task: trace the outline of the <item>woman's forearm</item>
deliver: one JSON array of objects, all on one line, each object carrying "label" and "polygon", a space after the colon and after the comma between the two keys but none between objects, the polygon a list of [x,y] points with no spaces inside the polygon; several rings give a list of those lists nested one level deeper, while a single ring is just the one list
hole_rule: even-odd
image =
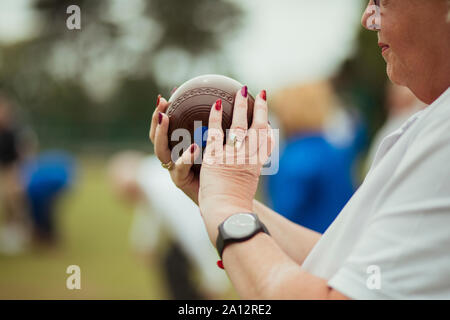
[{"label": "woman's forearm", "polygon": [[321,234],[296,224],[285,218],[258,201],[254,199],[253,208],[254,213],[258,215],[261,220],[267,227],[274,240],[289,257],[299,264],[302,264],[306,257],[320,238]]}]

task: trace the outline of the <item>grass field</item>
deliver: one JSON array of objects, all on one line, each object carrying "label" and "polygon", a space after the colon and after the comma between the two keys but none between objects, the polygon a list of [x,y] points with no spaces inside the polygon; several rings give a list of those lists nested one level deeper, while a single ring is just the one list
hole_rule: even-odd
[{"label": "grass field", "polygon": [[[164,283],[159,277],[161,273],[155,260],[146,266],[134,256],[129,247],[128,234],[132,209],[117,201],[112,194],[105,176],[104,158],[92,158],[79,161],[76,183],[70,192],[66,194],[59,204],[58,217],[61,242],[59,247],[51,250],[35,249],[18,256],[0,256],[0,299],[167,299]],[[66,285],[66,268],[70,265],[78,265],[81,269],[81,290],[67,290]]]}]

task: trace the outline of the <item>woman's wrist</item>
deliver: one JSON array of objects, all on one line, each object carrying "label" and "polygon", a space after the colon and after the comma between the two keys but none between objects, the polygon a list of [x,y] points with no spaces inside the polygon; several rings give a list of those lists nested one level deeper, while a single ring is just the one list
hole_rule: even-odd
[{"label": "woman's wrist", "polygon": [[199,196],[199,206],[202,212],[206,216],[214,216],[227,214],[228,212],[236,210],[245,210],[245,212],[252,212],[253,208],[253,198],[248,199],[247,195],[241,197],[233,196],[227,192],[222,194],[218,194],[211,196],[205,197]]},{"label": "woman's wrist", "polygon": [[219,225],[229,217],[237,213],[252,212],[252,209],[247,206],[229,205],[218,205],[204,213],[201,208],[201,213],[209,235],[210,239],[214,246],[215,246],[218,233],[218,229]]}]

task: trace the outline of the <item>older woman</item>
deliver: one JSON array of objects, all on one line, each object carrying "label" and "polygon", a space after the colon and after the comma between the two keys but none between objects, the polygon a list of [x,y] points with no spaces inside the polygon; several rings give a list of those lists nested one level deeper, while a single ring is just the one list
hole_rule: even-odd
[{"label": "older woman", "polygon": [[[210,238],[222,257],[223,265],[237,291],[243,298],[258,299],[299,299],[450,298],[450,238],[448,228],[450,221],[450,25],[447,21],[448,0],[371,0],[363,17],[362,25],[377,32],[382,54],[387,63],[387,73],[392,81],[410,88],[418,98],[431,106],[410,118],[403,126],[383,140],[365,181],[323,236],[290,222],[253,199],[264,157],[250,165],[222,164],[221,155],[233,152],[241,145],[237,152],[241,152],[250,139],[228,143],[223,147],[221,141],[223,134],[220,127],[222,113],[220,100],[213,106],[210,115],[208,143],[199,181],[189,172],[191,160],[200,152],[195,145],[184,153],[169,173],[177,186],[198,203]],[[170,161],[167,133],[169,118],[163,113],[167,107],[167,101],[161,98],[153,117],[150,136],[155,145],[155,151],[163,164]],[[232,127],[237,133],[247,128],[246,120],[247,97],[245,87],[236,97]],[[268,129],[266,94],[264,90],[256,98],[254,118],[250,129]],[[376,13],[380,15],[381,23],[376,25],[368,21]],[[261,140],[272,136],[260,130]]]}]

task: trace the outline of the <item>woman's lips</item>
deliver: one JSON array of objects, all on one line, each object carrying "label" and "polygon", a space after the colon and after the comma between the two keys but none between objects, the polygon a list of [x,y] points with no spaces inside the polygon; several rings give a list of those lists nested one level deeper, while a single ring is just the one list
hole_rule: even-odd
[{"label": "woman's lips", "polygon": [[382,43],[378,43],[378,44],[382,51],[382,55],[383,54],[390,48],[389,45]]}]

